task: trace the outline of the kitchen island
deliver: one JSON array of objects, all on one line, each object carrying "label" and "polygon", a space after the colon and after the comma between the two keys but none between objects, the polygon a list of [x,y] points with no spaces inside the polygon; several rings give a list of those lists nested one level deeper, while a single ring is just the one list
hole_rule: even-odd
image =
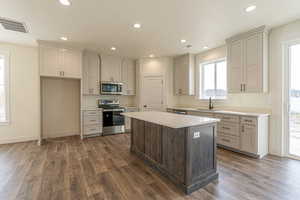
[{"label": "kitchen island", "polygon": [[219,119],[208,118],[196,116],[182,115],[164,112],[156,112],[138,112],[122,113],[127,117],[131,117],[131,151],[137,155],[149,165],[157,170],[169,179],[179,187],[187,194],[188,194],[206,185],[214,180],[218,179],[216,160],[216,125]]}]

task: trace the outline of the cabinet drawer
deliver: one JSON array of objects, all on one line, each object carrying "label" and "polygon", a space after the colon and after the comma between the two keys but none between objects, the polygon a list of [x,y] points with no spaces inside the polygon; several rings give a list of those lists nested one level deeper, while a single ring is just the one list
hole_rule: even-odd
[{"label": "cabinet drawer", "polygon": [[236,149],[240,149],[240,137],[232,136],[228,136],[223,134],[219,132],[217,138],[217,143],[222,145]]},{"label": "cabinet drawer", "polygon": [[83,121],[84,125],[93,124],[100,124],[101,120],[100,122],[100,116],[96,115],[90,115],[88,116],[84,116],[84,117]]},{"label": "cabinet drawer", "polygon": [[217,114],[216,113],[215,118],[217,118],[221,120],[221,122],[226,122],[239,123],[239,116],[232,115],[222,114]]},{"label": "cabinet drawer", "polygon": [[219,132],[220,132],[227,135],[240,136],[239,128],[239,124],[237,123],[238,124],[226,123],[219,123],[217,127],[218,131]]},{"label": "cabinet drawer", "polygon": [[101,127],[102,126],[96,125],[91,125],[87,126],[84,126],[84,135],[88,135],[97,133],[101,133],[102,132]]},{"label": "cabinet drawer", "polygon": [[250,125],[256,126],[257,122],[257,118],[253,117],[241,117],[241,123],[245,124]]},{"label": "cabinet drawer", "polygon": [[97,110],[93,111],[84,111],[84,115],[87,116],[92,116],[99,115],[100,117],[101,113],[101,112]]}]

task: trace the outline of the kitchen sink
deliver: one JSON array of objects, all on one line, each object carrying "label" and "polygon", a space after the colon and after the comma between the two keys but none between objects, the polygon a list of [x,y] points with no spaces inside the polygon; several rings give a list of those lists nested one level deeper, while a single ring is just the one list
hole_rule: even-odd
[{"label": "kitchen sink", "polygon": [[218,110],[213,110],[215,109],[211,110],[203,108],[199,108],[196,110],[204,112],[214,112]]}]

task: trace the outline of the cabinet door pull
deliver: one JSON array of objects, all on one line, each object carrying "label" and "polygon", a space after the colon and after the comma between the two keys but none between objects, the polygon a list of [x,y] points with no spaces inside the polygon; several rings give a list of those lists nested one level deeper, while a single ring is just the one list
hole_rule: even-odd
[{"label": "cabinet door pull", "polygon": [[244,132],[244,126],[243,124],[241,128],[242,130],[240,131]]},{"label": "cabinet door pull", "polygon": [[246,92],[246,84],[243,84],[243,91]]},{"label": "cabinet door pull", "polygon": [[226,130],[230,130],[230,128],[228,127],[221,127]]},{"label": "cabinet door pull", "polygon": [[240,90],[242,93],[243,89],[243,84],[241,84],[240,86]]}]

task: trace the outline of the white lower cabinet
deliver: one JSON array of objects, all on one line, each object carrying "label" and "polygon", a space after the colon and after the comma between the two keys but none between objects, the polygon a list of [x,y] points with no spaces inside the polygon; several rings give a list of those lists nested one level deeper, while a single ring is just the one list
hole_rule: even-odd
[{"label": "white lower cabinet", "polygon": [[240,147],[240,137],[228,135],[221,133],[223,132],[218,132],[217,143],[222,145],[230,147],[235,149],[239,149]]},{"label": "white lower cabinet", "polygon": [[268,128],[269,118],[267,115],[255,116],[235,115],[229,114],[223,114],[215,112],[213,113],[193,111],[189,111],[188,114],[206,117],[212,117],[217,118],[221,120],[217,126],[217,144],[222,147],[228,148],[231,150],[237,151],[249,155],[260,158],[268,154]]},{"label": "white lower cabinet", "polygon": [[102,135],[103,130],[102,121],[102,111],[100,110],[85,110],[87,111],[82,111],[82,134],[83,138],[86,137],[97,135]]},{"label": "white lower cabinet", "polygon": [[[131,129],[131,118],[127,117],[125,117],[125,129],[126,131],[130,131]],[[125,112],[138,112],[138,108],[134,107],[129,107],[125,109]]]},{"label": "white lower cabinet", "polygon": [[259,153],[257,151],[257,127],[252,125],[245,124],[241,124],[241,150],[247,152],[255,154]]}]

